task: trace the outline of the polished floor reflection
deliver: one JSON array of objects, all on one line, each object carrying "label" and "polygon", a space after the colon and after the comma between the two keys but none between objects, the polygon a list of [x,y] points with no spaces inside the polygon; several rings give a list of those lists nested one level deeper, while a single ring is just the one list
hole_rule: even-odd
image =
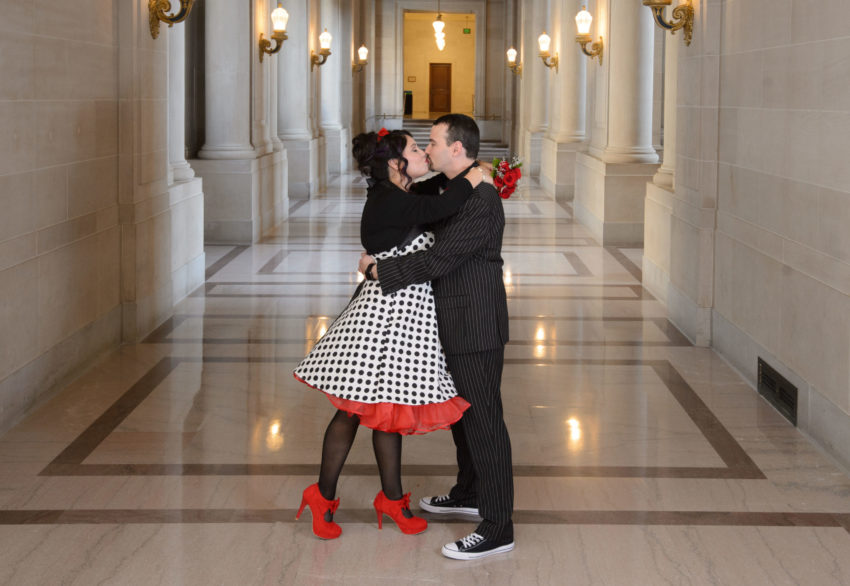
[{"label": "polished floor reflection", "polygon": [[[850,479],[764,401],[712,350],[694,347],[667,319],[663,307],[641,287],[641,250],[600,246],[570,212],[528,181],[505,205],[508,220],[503,251],[512,332],[503,379],[503,398],[514,450],[517,548],[511,553],[470,563],[443,559],[439,546],[469,532],[474,525],[463,519],[433,519],[425,534],[405,537],[390,522],[379,532],[370,503],[379,487],[368,433],[360,433],[340,482],[342,538],[327,543],[311,536],[309,519],[293,522],[301,492],[316,476],[322,433],[333,410],[326,398],[295,381],[290,372],[347,301],[358,281],[359,219],[364,190],[362,179],[347,175],[317,198],[293,203],[290,220],[272,237],[253,247],[215,246],[207,248],[207,283],[178,306],[176,314],[141,343],[112,352],[0,440],[0,584],[473,584],[850,584]],[[453,447],[447,431],[404,440],[405,486],[417,498],[445,491],[453,483]]]}]

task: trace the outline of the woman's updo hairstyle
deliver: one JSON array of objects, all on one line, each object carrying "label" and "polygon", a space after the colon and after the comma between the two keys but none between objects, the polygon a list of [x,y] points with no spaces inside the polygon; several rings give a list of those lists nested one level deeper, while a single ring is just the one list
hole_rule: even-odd
[{"label": "woman's updo hairstyle", "polygon": [[371,132],[358,134],[353,140],[353,156],[361,173],[375,181],[389,180],[389,171],[388,162],[392,160],[399,160],[399,171],[404,181],[405,187],[413,181],[407,174],[408,161],[404,158],[403,153],[407,145],[407,137],[412,135],[406,130],[393,130],[388,132],[382,129],[381,133]]}]

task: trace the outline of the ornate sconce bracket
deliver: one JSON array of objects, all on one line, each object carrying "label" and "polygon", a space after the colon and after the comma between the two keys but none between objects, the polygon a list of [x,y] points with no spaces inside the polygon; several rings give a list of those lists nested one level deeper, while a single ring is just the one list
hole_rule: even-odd
[{"label": "ornate sconce bracket", "polygon": [[186,19],[192,8],[194,0],[180,0],[180,12],[173,14],[167,14],[172,8],[172,4],[170,0],[148,0],[150,30],[152,38],[156,39],[159,35],[160,22],[165,22],[169,27]]},{"label": "ornate sconce bracket", "polygon": [[271,40],[265,39],[263,33],[260,34],[259,47],[260,52],[259,55],[260,62],[262,62],[265,54],[271,55],[280,51],[283,45],[283,43],[288,37],[285,32],[275,32],[271,35],[271,39],[275,41],[275,46],[272,48]]},{"label": "ornate sconce bracket", "polygon": [[599,37],[599,41],[591,44],[590,50],[588,50],[587,45],[592,39],[590,34],[582,35],[581,34],[576,36],[576,41],[580,46],[583,53],[592,59],[595,57],[599,57],[599,65],[602,65],[603,57],[603,40],[601,36]]},{"label": "ornate sconce bracket", "polygon": [[559,57],[557,52],[553,57],[547,52],[540,52],[539,55],[543,61],[544,65],[549,68],[554,68],[557,73],[558,71]]},{"label": "ornate sconce bracket", "polygon": [[518,63],[509,63],[508,68],[515,74],[521,77],[522,77],[522,64]]},{"label": "ornate sconce bracket", "polygon": [[643,5],[651,8],[656,24],[663,29],[670,31],[672,35],[678,30],[683,30],[685,44],[690,45],[693,33],[694,9],[692,5],[692,0],[685,0],[673,9],[672,14],[673,20],[669,22],[664,19],[664,8],[672,4],[672,0],[643,0]]},{"label": "ornate sconce bracket", "polygon": [[318,54],[311,50],[311,72],[314,67],[323,65],[327,60],[328,56],[331,55],[331,51],[328,49],[320,49]]}]

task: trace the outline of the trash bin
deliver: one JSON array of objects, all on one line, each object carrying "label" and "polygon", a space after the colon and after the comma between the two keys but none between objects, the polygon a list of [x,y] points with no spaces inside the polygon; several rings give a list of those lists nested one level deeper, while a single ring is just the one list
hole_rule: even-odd
[{"label": "trash bin", "polygon": [[404,115],[408,116],[412,116],[413,110],[413,92],[410,90],[404,90]]}]

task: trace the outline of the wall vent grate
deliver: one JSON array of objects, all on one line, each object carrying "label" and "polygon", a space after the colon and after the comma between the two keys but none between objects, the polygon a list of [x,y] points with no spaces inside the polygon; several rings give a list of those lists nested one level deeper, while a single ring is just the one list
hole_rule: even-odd
[{"label": "wall vent grate", "polygon": [[775,370],[762,359],[758,357],[758,392],[764,397],[784,416],[796,426],[797,422],[797,405],[798,395],[797,388]]}]

